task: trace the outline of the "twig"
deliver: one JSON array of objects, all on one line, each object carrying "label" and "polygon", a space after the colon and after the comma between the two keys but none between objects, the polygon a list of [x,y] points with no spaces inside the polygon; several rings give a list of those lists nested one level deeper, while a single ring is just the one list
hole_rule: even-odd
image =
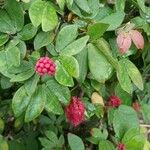
[{"label": "twig", "polygon": [[140,124],[140,127],[150,128],[150,125],[146,124]]}]

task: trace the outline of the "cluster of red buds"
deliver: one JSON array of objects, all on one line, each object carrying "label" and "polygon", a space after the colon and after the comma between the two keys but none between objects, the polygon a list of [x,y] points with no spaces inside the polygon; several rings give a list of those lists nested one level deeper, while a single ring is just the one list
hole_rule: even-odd
[{"label": "cluster of red buds", "polygon": [[108,100],[108,105],[112,107],[117,107],[121,105],[122,103],[121,99],[117,96],[113,95],[114,96],[110,96]]},{"label": "cluster of red buds", "polygon": [[83,101],[82,103],[81,99],[75,96],[74,95],[71,99],[70,104],[66,107],[65,112],[66,112],[66,116],[69,122],[75,127],[82,123],[84,120],[85,107]]},{"label": "cluster of red buds", "polygon": [[46,74],[51,75],[49,76],[53,76],[55,74],[56,70],[56,66],[53,60],[48,57],[41,57],[37,62],[35,67],[35,71],[41,76],[45,75]]},{"label": "cluster of red buds", "polygon": [[126,150],[125,145],[126,144],[119,143],[117,147],[117,150]]}]

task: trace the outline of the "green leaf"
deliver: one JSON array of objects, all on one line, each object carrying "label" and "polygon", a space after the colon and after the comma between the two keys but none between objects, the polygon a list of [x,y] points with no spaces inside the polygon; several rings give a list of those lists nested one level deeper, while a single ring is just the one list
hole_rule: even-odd
[{"label": "green leaf", "polygon": [[150,108],[150,104],[141,103],[141,108],[144,119],[144,120],[146,123],[150,123],[150,110],[149,112]]},{"label": "green leaf", "polygon": [[141,75],[138,69],[130,60],[126,59],[123,60],[126,66],[126,71],[127,69],[128,74],[135,85],[141,90],[143,90],[144,86],[143,85],[143,80]]},{"label": "green leaf", "polygon": [[25,42],[20,40],[18,44],[17,45],[17,46],[20,51],[21,59],[23,59],[26,55],[27,50],[26,43]]},{"label": "green leaf", "polygon": [[117,12],[121,12],[124,11],[126,1],[124,0],[116,0],[115,3],[116,10]]},{"label": "green leaf", "polygon": [[73,134],[69,133],[68,135],[68,139],[69,145],[71,149],[72,150],[76,150],[78,147],[78,150],[85,150],[84,144],[81,139],[81,138]]},{"label": "green leaf", "polygon": [[106,129],[103,130],[98,128],[92,128],[92,135],[89,139],[88,137],[88,141],[89,141],[94,144],[98,144],[101,140],[106,140],[108,136],[108,133]]},{"label": "green leaf", "polygon": [[78,34],[78,27],[75,25],[68,25],[64,27],[63,27],[58,34],[56,40],[56,49],[58,52],[63,51],[64,48],[69,44],[75,40]]},{"label": "green leaf", "polygon": [[8,48],[6,51],[6,56],[8,67],[15,66],[19,66],[20,64],[20,50],[16,47],[10,47],[12,48]]},{"label": "green leaf", "polygon": [[127,72],[125,65],[121,59],[119,62],[117,73],[117,77],[121,87],[123,90],[130,94],[132,93],[133,87],[132,89],[132,84]]},{"label": "green leaf", "polygon": [[2,90],[3,89],[7,89],[11,87],[13,85],[10,81],[10,79],[4,76],[2,76],[0,81],[1,85]]},{"label": "green leaf", "polygon": [[53,43],[50,43],[50,44],[46,46],[47,51],[53,56],[58,56],[58,54],[55,48]]},{"label": "green leaf", "polygon": [[88,53],[87,48],[86,46],[81,52],[76,55],[76,58],[78,62],[79,66],[79,77],[76,79],[78,80],[82,83],[83,83],[86,77],[88,69],[88,55],[87,51]]},{"label": "green leaf", "polygon": [[55,114],[59,115],[63,114],[63,110],[60,102],[59,101],[58,97],[48,88],[46,90],[47,97],[46,106],[45,104],[45,109],[49,112],[51,112]]},{"label": "green leaf", "polygon": [[144,13],[146,13],[145,1],[139,0],[137,0],[137,2],[139,6]]},{"label": "green leaf", "polygon": [[44,9],[46,5],[46,2],[45,2],[41,0],[36,0],[36,1],[32,3],[29,9],[29,16],[33,25],[36,27],[38,27],[42,22],[42,18]]},{"label": "green leaf", "polygon": [[68,73],[70,76],[77,78],[79,75],[79,65],[76,59],[72,56],[63,55],[59,57],[60,62],[65,69]]},{"label": "green leaf", "polygon": [[6,140],[4,140],[4,139],[0,134],[0,150],[9,150],[9,148]]},{"label": "green leaf", "polygon": [[70,97],[71,97],[69,88],[61,85],[58,83],[57,82],[57,81],[53,79],[49,79],[47,83],[46,84],[51,92],[57,97],[59,101],[66,105],[70,102]]},{"label": "green leaf", "polygon": [[[53,149],[56,146],[54,143],[47,139],[47,138],[39,138],[40,142],[41,142],[41,144],[43,147],[47,147],[44,150]],[[47,148],[47,149],[46,149]]]},{"label": "green leaf", "polygon": [[4,120],[0,118],[0,134],[2,134],[4,130],[5,126]]},{"label": "green leaf", "polygon": [[124,19],[125,15],[125,13],[123,12],[115,12],[117,13],[113,13],[110,15],[99,21],[102,23],[109,24],[110,25],[108,29],[107,30],[109,31],[114,30],[120,26]]},{"label": "green leaf", "polygon": [[64,10],[65,4],[66,1],[64,0],[56,0],[61,10]]},{"label": "green leaf", "polygon": [[37,32],[37,28],[35,27],[30,23],[28,24],[26,24],[23,28],[18,34],[18,35],[20,38],[20,39],[24,41],[32,39],[36,34]]},{"label": "green leaf", "polygon": [[113,57],[110,47],[109,43],[103,38],[101,38],[93,42],[94,44],[98,49],[98,50],[102,52],[102,53],[110,64],[117,70],[118,68],[118,61]]},{"label": "green leaf", "polygon": [[56,65],[57,67],[55,75],[55,79],[61,84],[65,86],[67,86],[71,87],[75,84],[74,83],[72,78],[65,69],[60,63],[59,61],[56,61]]},{"label": "green leaf", "polygon": [[75,55],[79,53],[79,52],[83,50],[87,43],[89,39],[89,36],[85,36],[83,37],[78,39],[70,44],[61,51],[60,54],[65,55]]},{"label": "green leaf", "polygon": [[54,38],[54,34],[51,32],[39,32],[36,36],[34,40],[34,49],[37,50],[45,46],[46,46],[52,42]]},{"label": "green leaf", "polygon": [[106,140],[102,140],[100,141],[98,147],[99,145],[99,150],[115,150],[114,146],[113,145],[110,141]]},{"label": "green leaf", "polygon": [[1,73],[5,76],[9,78],[11,78],[13,75],[12,74],[8,72],[8,68],[6,56],[6,52],[4,51],[0,51],[0,73]]},{"label": "green leaf", "polygon": [[98,50],[94,45],[90,44],[88,46],[88,58],[89,68],[92,75],[93,75],[94,79],[96,79],[98,82],[103,83],[111,77],[112,73],[112,67],[101,52],[99,51]]},{"label": "green leaf", "polygon": [[89,6],[87,0],[74,0],[74,1],[78,6],[79,7],[84,11],[88,13],[90,13],[90,11],[91,11]]},{"label": "green leaf", "polygon": [[49,130],[50,131],[46,131],[45,134],[48,139],[52,142],[56,144],[57,144],[58,140],[57,136],[54,132]]},{"label": "green leaf", "polygon": [[27,94],[24,86],[23,86],[19,88],[14,95],[12,101],[12,105],[13,111],[16,117],[19,117],[26,109],[30,101],[30,96],[29,98]]},{"label": "green leaf", "polygon": [[8,34],[0,34],[0,46],[4,45],[9,39],[9,38]]},{"label": "green leaf", "polygon": [[23,27],[24,23],[24,18],[23,9],[21,7],[20,3],[19,3],[15,0],[6,0],[6,4],[5,6],[6,10],[12,21],[14,28],[15,26],[16,31],[20,31]]},{"label": "green leaf", "polygon": [[135,128],[132,128],[128,130],[125,134],[122,140],[122,143],[124,143],[126,147],[127,150],[134,150],[132,149],[138,150],[142,150],[144,146],[144,142],[145,144],[146,139],[145,135],[140,133],[140,130]]},{"label": "green leaf", "polygon": [[72,6],[73,2],[73,0],[66,0],[67,5],[70,7]]},{"label": "green leaf", "polygon": [[89,25],[88,28],[87,34],[89,35],[92,40],[98,39],[100,37],[104,34],[107,29],[108,29],[109,25],[104,23],[94,23],[96,24]]},{"label": "green leaf", "polygon": [[131,107],[123,105],[122,105],[115,111],[114,115],[113,124],[114,130],[116,134],[117,137],[121,139],[127,131],[131,128],[139,128],[139,122],[136,112]]},{"label": "green leaf", "polygon": [[115,87],[115,94],[121,99],[123,104],[126,105],[127,105],[131,106],[132,100],[132,95],[128,93],[121,88],[120,84],[116,84],[118,85]]},{"label": "green leaf", "polygon": [[40,115],[44,108],[45,107],[46,97],[45,91],[46,87],[43,85],[39,85],[36,90],[35,92],[31,97],[31,99],[25,114],[25,122],[29,122],[31,121]]},{"label": "green leaf", "polygon": [[0,32],[5,33],[11,34],[15,34],[16,32],[16,30],[14,26],[13,25],[12,21],[5,10],[1,9],[0,10]]},{"label": "green leaf", "polygon": [[25,85],[25,89],[28,95],[30,96],[35,92],[37,85],[38,82],[40,77],[38,74],[35,74],[35,75],[25,82],[24,87]]},{"label": "green leaf", "polygon": [[28,79],[33,75],[35,71],[34,72],[34,68],[32,68],[28,70],[17,74],[15,76],[14,74],[10,81],[13,82],[19,82],[24,81]]},{"label": "green leaf", "polygon": [[54,6],[51,6],[48,2],[44,9],[42,17],[42,30],[46,32],[49,31],[53,30],[57,25],[58,23],[58,18],[56,12],[56,10],[52,7]]}]

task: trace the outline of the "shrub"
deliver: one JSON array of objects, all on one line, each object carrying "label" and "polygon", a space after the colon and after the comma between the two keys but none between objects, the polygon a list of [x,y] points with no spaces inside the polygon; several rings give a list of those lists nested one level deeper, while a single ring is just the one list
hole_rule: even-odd
[{"label": "shrub", "polygon": [[60,0],[1,0],[0,3],[0,103],[0,150],[61,150],[65,149],[78,150],[92,149],[107,150],[146,150],[150,149],[150,143],[148,142],[147,127],[149,128],[150,118],[150,60],[150,37],[150,1],[134,0]]}]

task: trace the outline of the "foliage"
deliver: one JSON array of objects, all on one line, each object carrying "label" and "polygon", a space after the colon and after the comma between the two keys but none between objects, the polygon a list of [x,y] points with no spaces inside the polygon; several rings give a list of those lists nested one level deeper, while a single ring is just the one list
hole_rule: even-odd
[{"label": "foliage", "polygon": [[[0,3],[0,150],[55,150],[67,149],[76,150],[94,149],[105,150],[120,150],[121,146],[125,146],[126,150],[150,150],[150,144],[147,137],[147,129],[142,126],[150,123],[150,43],[150,2],[147,0],[48,0],[1,0]],[[45,58],[49,57],[56,69],[50,68],[55,73],[51,74],[46,70],[42,70],[46,60],[40,61],[40,58]],[[73,127],[67,115],[79,120],[71,120],[82,124]],[[113,100],[114,106],[109,102],[109,98],[117,96],[118,103]],[[73,95],[81,102],[75,104],[72,100]],[[66,115],[66,109],[70,114]],[[38,71],[39,64],[41,70]],[[82,117],[78,117],[81,112]],[[71,111],[68,110],[71,105]]]}]

